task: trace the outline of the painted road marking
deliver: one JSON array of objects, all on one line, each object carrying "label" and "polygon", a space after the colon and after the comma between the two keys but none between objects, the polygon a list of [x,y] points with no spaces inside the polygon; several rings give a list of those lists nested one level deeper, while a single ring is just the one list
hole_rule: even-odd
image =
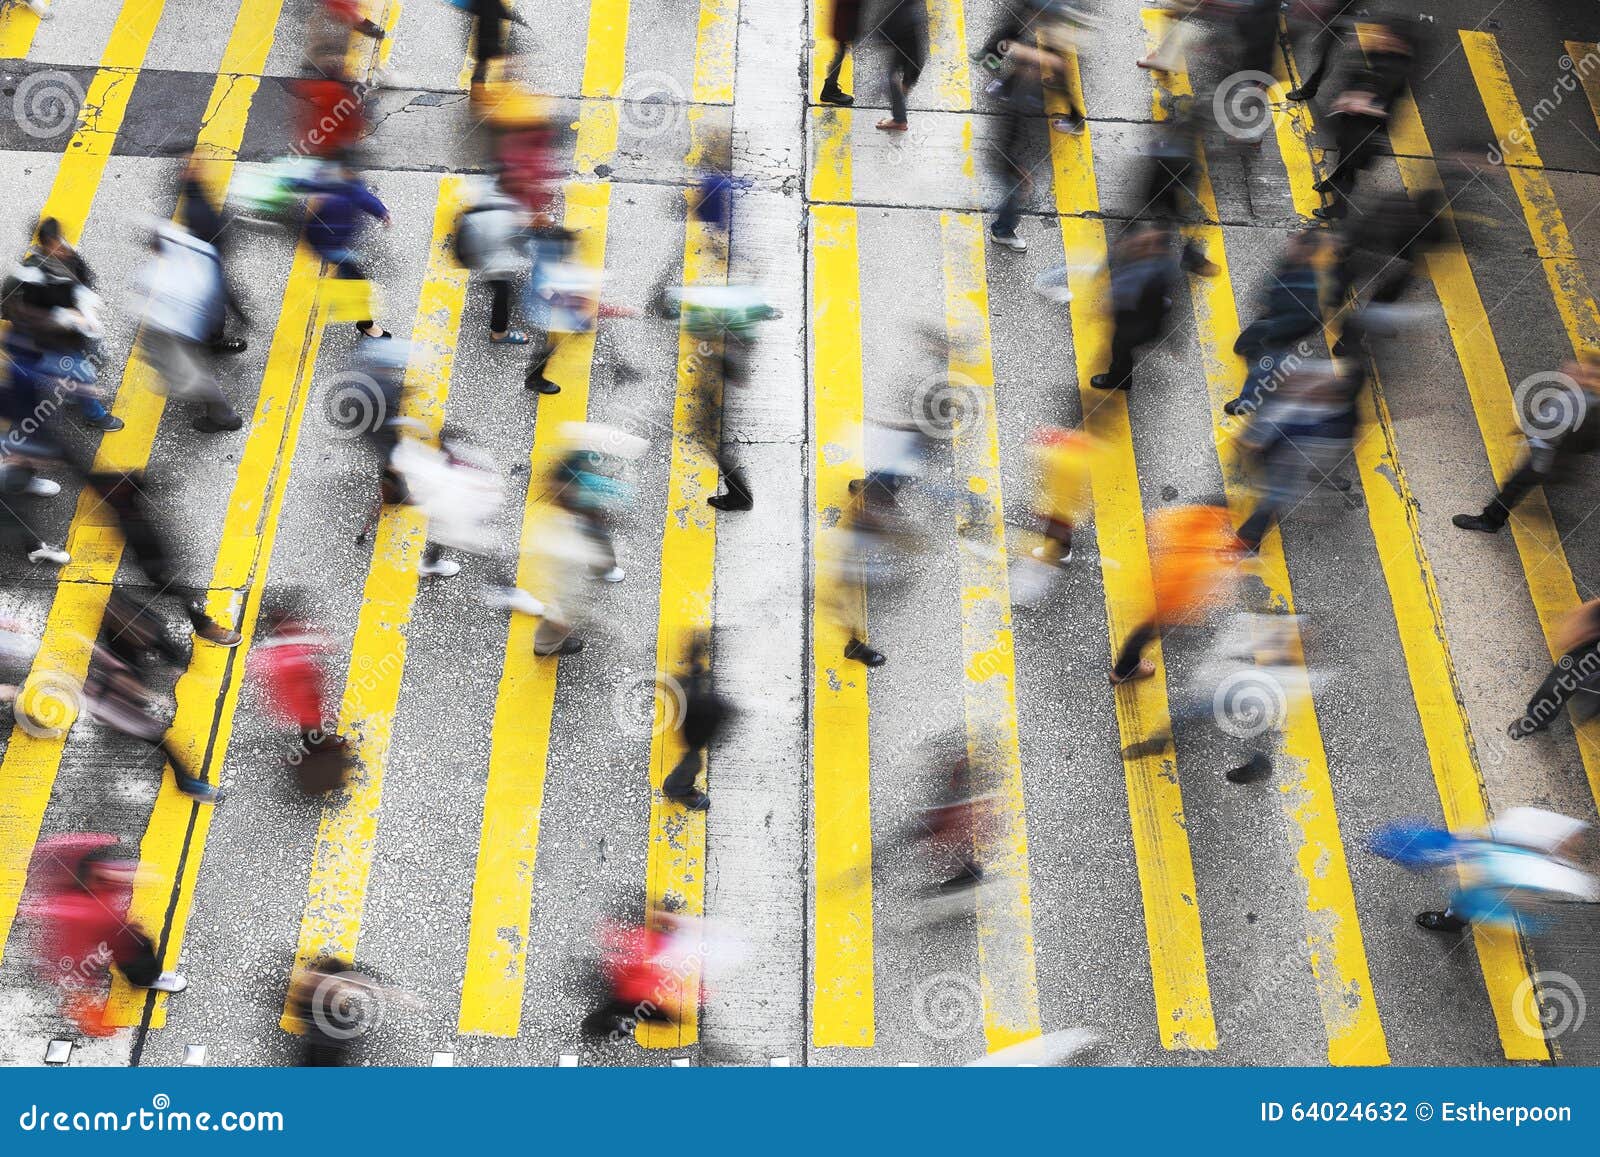
[{"label": "painted road marking", "polygon": [[[524,998],[533,888],[559,658],[534,655],[535,619],[513,613],[497,692],[484,811],[474,881],[466,967],[458,1025],[458,1032],[515,1038],[519,1030]],[[530,590],[538,583],[532,548],[543,520],[544,495],[534,481],[548,464],[564,423],[586,419],[595,333],[567,338],[552,359],[550,376],[562,384],[562,393],[540,397],[522,525],[518,585]],[[627,3],[623,0],[619,20],[614,2],[592,5],[582,93],[574,171],[586,175],[613,156],[618,143],[618,111],[614,101],[625,66]],[[577,236],[575,260],[598,270],[604,267],[611,188],[608,183],[572,183],[567,186],[564,225]]]},{"label": "painted road marking", "polygon": [[[1373,990],[1315,704],[1309,696],[1292,697],[1280,731],[1282,747],[1277,790],[1300,838],[1296,864],[1306,888],[1306,944],[1328,1041],[1328,1062],[1337,1065],[1387,1065],[1389,1056]],[[1197,334],[1216,426],[1227,429],[1221,407],[1235,395],[1245,367],[1233,350],[1240,330],[1221,228],[1214,193],[1202,149],[1195,194],[1207,222],[1184,228],[1184,238],[1200,244],[1220,270],[1213,279],[1189,275]],[[1265,586],[1269,604],[1290,616],[1296,611],[1281,539],[1276,528],[1265,537],[1257,554],[1257,574]],[[1219,463],[1236,524],[1247,514],[1255,498],[1241,450],[1233,438],[1215,438]],[[1157,75],[1158,93],[1152,107],[1157,121],[1166,116],[1159,89],[1174,97],[1193,97],[1186,71]],[[1153,50],[1161,29],[1146,10],[1146,30]],[[1292,643],[1297,661],[1304,662],[1298,633]]]},{"label": "painted road marking", "polygon": [[[1091,489],[1112,653],[1150,612],[1152,583],[1143,510],[1125,394],[1093,390],[1089,379],[1104,368],[1109,348],[1109,280],[1104,268],[1107,244],[1093,165],[1092,126],[1079,135],[1049,133],[1055,199],[1072,294],[1071,321],[1084,430],[1106,447],[1092,468]],[[1123,760],[1150,958],[1154,999],[1161,1042],[1167,1049],[1216,1049],[1217,1038],[1206,967],[1199,906],[1174,748],[1169,739],[1158,751]],[[1164,662],[1159,641],[1146,651],[1157,667],[1155,677],[1123,685],[1114,695],[1120,738],[1125,747],[1171,731]],[[1075,61],[1068,68],[1068,81],[1076,98],[1082,89]],[[1064,112],[1064,102],[1053,96],[1051,112]]]}]

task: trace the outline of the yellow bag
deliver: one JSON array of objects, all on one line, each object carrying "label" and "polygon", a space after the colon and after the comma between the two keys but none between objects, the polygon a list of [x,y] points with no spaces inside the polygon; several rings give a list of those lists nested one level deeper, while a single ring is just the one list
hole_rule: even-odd
[{"label": "yellow bag", "polygon": [[321,281],[321,304],[326,320],[332,322],[353,322],[374,318],[373,286],[369,280],[326,277]]}]

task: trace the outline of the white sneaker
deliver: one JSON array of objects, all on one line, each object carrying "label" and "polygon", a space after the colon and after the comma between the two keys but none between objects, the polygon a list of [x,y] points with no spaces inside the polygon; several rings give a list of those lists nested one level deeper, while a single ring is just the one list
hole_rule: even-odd
[{"label": "white sneaker", "polygon": [[52,480],[35,476],[28,481],[24,488],[24,492],[30,495],[41,497],[53,497],[59,494],[61,490],[60,484]]},{"label": "white sneaker", "polygon": [[51,18],[53,14],[50,10],[48,0],[26,0],[26,5],[42,20],[46,20]]},{"label": "white sneaker", "polygon": [[491,607],[509,609],[515,612],[536,617],[544,616],[546,606],[528,591],[517,587],[506,588],[498,587],[485,588],[484,602]]},{"label": "white sneaker", "polygon": [[453,577],[460,572],[460,563],[450,559],[440,559],[434,562],[422,561],[419,566],[419,577],[437,577],[446,578]]},{"label": "white sneaker", "polygon": [[1034,559],[1052,565],[1063,565],[1072,559],[1072,552],[1070,548],[1057,560],[1052,560],[1049,550],[1043,546],[1037,546],[1032,549],[1031,554]]},{"label": "white sneaker", "polygon": [[48,562],[58,566],[63,566],[70,562],[71,555],[63,549],[52,547],[47,544],[41,544],[38,548],[28,553],[28,559],[32,563]]},{"label": "white sneaker", "polygon": [[607,583],[613,584],[622,582],[626,574],[625,570],[619,566],[614,566],[599,576],[601,580]]},{"label": "white sneaker", "polygon": [[153,990],[171,993],[181,993],[188,987],[187,979],[177,972],[164,971],[147,987]]}]

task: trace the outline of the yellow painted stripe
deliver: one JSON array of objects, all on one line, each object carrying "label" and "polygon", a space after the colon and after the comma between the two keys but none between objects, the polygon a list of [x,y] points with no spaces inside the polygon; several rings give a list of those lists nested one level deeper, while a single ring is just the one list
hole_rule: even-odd
[{"label": "yellow painted stripe", "polygon": [[[812,1038],[814,1046],[871,1047],[875,1041],[868,702],[868,668],[842,657],[849,635],[836,608],[864,606],[865,594],[858,584],[841,582],[838,567],[845,551],[836,526],[850,509],[849,482],[864,475],[862,428],[864,416],[857,210],[845,204],[813,204],[809,211],[814,458],[812,652],[813,677],[812,758],[813,917]],[[812,201],[847,202],[852,194],[848,110],[814,111],[812,123],[817,158],[812,167]]]},{"label": "yellow painted stripe", "polygon": [[[813,103],[817,102],[828,69],[837,46],[830,36],[833,0],[810,0],[812,15],[813,40],[812,38],[809,100]],[[846,92],[853,92],[853,51],[846,58],[840,73],[840,83]]]},{"label": "yellow painted stripe", "polygon": [[[1489,818],[1487,795],[1446,632],[1439,594],[1418,524],[1418,508],[1399,460],[1396,437],[1376,365],[1372,364],[1371,389],[1360,398],[1360,436],[1355,440],[1354,453],[1366,500],[1366,506],[1388,590],[1438,794],[1447,825],[1455,831],[1481,827]],[[1475,945],[1504,1053],[1511,1060],[1546,1060],[1550,1055],[1543,1037],[1524,1027],[1538,1024],[1525,948],[1519,935],[1474,926]],[[1310,111],[1304,102],[1288,103],[1275,120],[1296,211],[1306,218],[1323,200],[1314,190]],[[1290,85],[1290,63],[1279,50],[1274,101],[1282,101],[1282,90]]]},{"label": "yellow painted stripe", "polygon": [[1597,123],[1600,124],[1600,44],[1572,41],[1565,41],[1567,60],[1563,66],[1564,72],[1568,70],[1578,78]]},{"label": "yellow painted stripe", "polygon": [[[935,107],[950,111],[964,111],[972,108],[970,63],[967,49],[964,0],[925,0],[927,9],[929,48],[927,65],[918,86],[933,91]],[[913,4],[921,0],[906,0]]]},{"label": "yellow painted stripe", "polygon": [[733,49],[737,32],[738,0],[701,0],[697,36],[691,100],[695,104],[731,104],[734,98],[735,56]]},{"label": "yellow painted stripe", "polygon": [[[474,880],[467,958],[458,1021],[458,1032],[514,1038],[519,1031],[525,989],[534,878],[559,658],[536,656],[532,648],[538,622],[529,616],[512,615],[496,698],[482,826]],[[540,398],[528,477],[535,481],[554,453],[564,423],[586,419],[595,333],[571,335],[555,353],[549,373],[563,391]],[[610,199],[609,184],[573,182],[565,191],[565,227],[577,235],[575,260],[596,269],[604,268]],[[585,175],[616,153],[619,124],[614,105],[587,101],[579,113],[574,170]],[[626,10],[621,23],[597,21],[592,16],[587,49],[593,72],[620,76],[625,54]],[[543,520],[544,495],[538,485],[530,483],[524,502],[518,584],[528,590],[538,586],[534,548]]]},{"label": "yellow painted stripe", "polygon": [[[458,1024],[459,1032],[514,1038],[519,1030],[524,995],[534,873],[549,752],[551,722],[559,659],[536,656],[532,650],[538,621],[525,615],[512,615],[495,705],[483,819],[474,881],[467,959]],[[531,478],[549,463],[562,424],[585,420],[595,336],[591,333],[568,337],[551,361],[550,377],[562,384],[562,393],[541,397],[532,451]],[[610,185],[574,183],[566,192],[565,227],[577,234],[576,261],[598,269],[604,267]],[[538,485],[530,485],[525,502],[517,583],[525,589],[537,589],[534,547],[543,524],[544,496]]]},{"label": "yellow painted stripe", "polygon": [[474,16],[470,21],[466,40],[467,48],[457,80],[457,88],[465,90],[470,88],[472,76],[475,70],[476,62],[473,52],[473,46],[476,42],[477,30],[477,20]]},{"label": "yellow painted stripe", "polygon": [[[80,493],[66,544],[74,560],[63,569],[32,672],[64,672],[81,679],[88,668],[92,639],[97,635],[110,585],[115,580],[123,543],[93,491]],[[39,739],[14,726],[0,769],[0,956],[10,931],[25,881],[27,865],[56,779],[66,738]],[[96,471],[126,472],[143,468],[148,463],[165,403],[142,360],[130,356],[113,410],[127,425],[119,432],[102,435],[93,464]],[[222,63],[222,74],[259,71],[268,50],[282,0],[246,0],[238,15]],[[66,231],[74,235],[81,231],[104,168],[103,163],[91,172],[58,171],[51,199]],[[211,110],[198,137],[220,156],[236,155],[254,85],[239,101],[220,101],[214,91]],[[133,51],[124,32],[115,60],[127,60]],[[225,173],[231,170],[231,160],[217,165]],[[219,76],[218,89],[227,83]]]},{"label": "yellow painted stripe", "polygon": [[38,14],[20,2],[10,3],[0,18],[0,60],[24,60],[30,51],[41,20]]},{"label": "yellow painted stripe", "polygon": [[[246,641],[232,651],[197,642],[191,662],[176,686],[177,710],[170,733],[197,775],[217,783],[226,757],[245,662],[296,445],[322,330],[314,309],[321,261],[303,245],[296,252],[247,442],[227,506],[207,601],[209,614],[243,633]],[[139,851],[145,878],[134,890],[130,919],[166,941],[164,960],[170,966],[179,956],[201,858],[215,809],[197,804],[178,791],[171,776],[165,774]],[[129,987],[119,974],[114,978],[107,1016],[112,1024],[136,1025],[149,1003],[151,1027],[164,1025],[166,995]]]},{"label": "yellow painted stripe", "polygon": [[983,405],[957,428],[951,445],[956,468],[982,517],[959,515],[957,541],[962,584],[961,607],[964,697],[968,760],[998,797],[994,814],[981,830],[978,855],[987,877],[977,896],[977,934],[986,1044],[991,1053],[1040,1034],[1025,799],[1017,727],[1013,630],[1010,598],[982,219],[975,215],[944,212],[941,219],[949,378]]},{"label": "yellow painted stripe", "polygon": [[581,92],[584,97],[616,97],[620,91],[625,73],[625,49],[629,18],[629,0],[590,0],[588,35]]},{"label": "yellow painted stripe", "polygon": [[[1521,452],[1518,417],[1513,402],[1514,393],[1469,263],[1457,236],[1427,253],[1424,261],[1444,312],[1496,483],[1503,483],[1517,467]],[[1533,490],[1519,505],[1509,524],[1523,567],[1532,601],[1553,658],[1558,656],[1563,619],[1581,602],[1562,543],[1542,489]],[[1407,98],[1395,106],[1388,129],[1401,177],[1413,196],[1441,184],[1429,141],[1413,101]],[[1600,726],[1592,721],[1575,727],[1579,750],[1592,793],[1600,800]]]},{"label": "yellow painted stripe", "polygon": [[164,0],[125,0],[79,112],[76,128],[63,153],[52,188],[40,216],[56,216],[68,238],[78,239],[123,119],[135,83],[164,7]]},{"label": "yellow painted stripe", "polygon": [[[1327,1037],[1329,1062],[1336,1065],[1387,1065],[1389,1056],[1373,990],[1336,810],[1326,754],[1314,703],[1302,696],[1292,700],[1281,730],[1280,795],[1300,838],[1296,864],[1306,888],[1307,946]],[[1233,350],[1240,331],[1222,231],[1217,225],[1203,224],[1184,229],[1187,238],[1200,243],[1221,272],[1211,279],[1189,275],[1198,338],[1215,423],[1223,423],[1222,406],[1236,394],[1245,366]],[[1256,566],[1271,605],[1292,616],[1295,602],[1277,528],[1262,542]],[[1215,440],[1225,488],[1237,522],[1253,507],[1254,494],[1240,448],[1231,438]],[[1195,192],[1208,222],[1220,220],[1203,152]],[[1174,96],[1193,95],[1186,72],[1156,74],[1158,86]],[[1146,29],[1153,49],[1161,29],[1146,11]],[[1154,117],[1161,120],[1166,113],[1159,98],[1153,101]],[[1302,662],[1298,637],[1293,647]]]},{"label": "yellow painted stripe", "polygon": [[[715,543],[715,512],[706,503],[719,484],[716,464],[695,443],[702,397],[720,405],[721,383],[706,384],[701,375],[715,374],[712,358],[699,351],[702,340],[680,327],[678,362],[678,389],[674,410],[672,447],[662,545],[656,670],[669,680],[686,677],[688,641],[711,628]],[[653,728],[650,758],[651,807],[646,879],[648,912],[664,911],[698,917],[704,911],[706,814],[669,801],[660,793],[663,781],[685,752],[681,737],[676,728]],[[701,972],[698,960],[691,960],[680,974],[682,1009],[677,1024],[641,1022],[636,1034],[641,1045],[651,1048],[680,1047],[697,1041]],[[684,285],[726,283],[728,254],[713,230],[690,217],[685,230]]]},{"label": "yellow painted stripe", "polygon": [[[1107,245],[1093,164],[1092,127],[1079,136],[1049,133],[1055,197],[1072,294],[1071,323],[1084,429],[1106,448],[1092,465],[1091,490],[1111,648],[1118,650],[1130,632],[1150,616],[1152,583],[1144,517],[1125,394],[1093,390],[1089,378],[1103,370],[1109,354],[1109,280],[1104,268]],[[1124,761],[1132,833],[1148,939],[1157,1025],[1164,1048],[1215,1050],[1217,1037],[1207,974],[1197,893],[1174,748],[1170,741],[1158,751]],[[1171,731],[1162,646],[1156,642],[1146,652],[1157,666],[1156,677],[1123,685],[1114,695],[1121,743],[1128,746]],[[1067,71],[1075,94],[1080,84],[1075,62]],[[1052,113],[1065,111],[1060,97],[1052,97]]]},{"label": "yellow painted stripe", "polygon": [[[364,585],[339,714],[340,733],[351,738],[351,754],[358,768],[341,803],[322,812],[295,957],[296,968],[330,955],[354,957],[364,914],[365,897],[378,835],[378,817],[407,653],[407,632],[419,583],[418,566],[426,540],[426,519],[414,505],[385,506],[376,528],[372,559]],[[436,436],[444,415],[467,284],[467,272],[455,262],[451,231],[467,199],[465,178],[450,176],[440,182],[424,280],[411,336],[412,349],[404,383],[402,413]],[[286,1010],[282,1027],[293,1030],[299,1022]]]},{"label": "yellow painted stripe", "polygon": [[1551,186],[1494,35],[1465,29],[1459,31],[1463,47],[1504,159],[1504,167],[1519,198],[1529,230],[1557,306],[1575,350],[1600,350],[1600,314],[1583,272],[1559,203]]}]

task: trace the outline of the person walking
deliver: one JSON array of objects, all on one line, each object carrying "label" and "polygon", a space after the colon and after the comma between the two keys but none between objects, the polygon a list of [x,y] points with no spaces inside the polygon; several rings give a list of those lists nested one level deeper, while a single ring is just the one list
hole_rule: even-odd
[{"label": "person walking", "polygon": [[238,431],[244,423],[203,361],[223,326],[226,293],[221,264],[216,249],[173,222],[160,222],[151,237],[151,254],[140,275],[145,304],[139,336],[139,353],[170,396],[196,404],[199,411],[191,421],[194,428],[204,433]]},{"label": "person walking", "polygon": [[1161,337],[1170,311],[1181,264],[1174,252],[1175,231],[1167,223],[1141,223],[1130,227],[1117,242],[1111,258],[1111,291],[1112,335],[1110,361],[1106,372],[1092,377],[1089,385],[1100,390],[1131,390],[1137,350]]},{"label": "person walking", "polygon": [[842,89],[840,79],[844,61],[860,33],[862,18],[862,0],[833,0],[830,25],[830,36],[834,44],[834,55],[828,68],[819,98],[823,104],[847,107],[853,105],[853,96]]},{"label": "person walking", "polygon": [[709,807],[710,798],[707,792],[698,788],[697,779],[706,772],[708,748],[731,714],[730,704],[716,692],[709,661],[710,639],[705,633],[696,633],[689,643],[684,673],[678,681],[681,698],[681,719],[677,730],[685,752],[672,771],[663,778],[662,789],[664,797],[690,810],[703,811]]},{"label": "person walking", "polygon": [[1321,330],[1323,324],[1320,281],[1316,262],[1326,235],[1322,230],[1308,229],[1292,235],[1261,296],[1262,307],[1258,316],[1240,333],[1233,350],[1247,361],[1247,375],[1238,395],[1223,405],[1224,412],[1231,416],[1251,413],[1261,405],[1264,391],[1284,377],[1296,365],[1311,355],[1295,347]]},{"label": "person walking", "polygon": [[1354,11],[1359,0],[1326,0],[1322,4],[1310,5],[1312,22],[1317,26],[1307,53],[1318,53],[1318,59],[1311,73],[1302,77],[1300,84],[1285,95],[1289,101],[1308,102],[1315,99],[1335,57],[1341,52],[1347,40],[1354,32]]},{"label": "person walking", "polygon": [[[312,197],[307,207],[305,240],[322,258],[336,267],[336,279],[350,284],[351,305],[341,307],[362,311],[354,302],[365,301],[365,309],[371,310],[371,285],[357,258],[356,243],[363,215],[377,219],[387,228],[392,227],[392,220],[386,207],[359,177],[347,162],[334,162],[330,173],[295,180],[294,187]],[[365,338],[386,339],[393,336],[367,316],[355,321],[358,334]]]},{"label": "person walking", "polygon": [[1454,514],[1451,522],[1458,528],[1492,534],[1504,527],[1516,506],[1534,489],[1560,480],[1569,475],[1576,457],[1592,452],[1600,441],[1600,354],[1590,353],[1563,366],[1561,373],[1552,375],[1548,390],[1535,391],[1531,399],[1532,412],[1521,416],[1528,440],[1519,465],[1479,514]]},{"label": "person walking", "polygon": [[[183,226],[192,236],[211,246],[217,256],[225,313],[231,313],[241,327],[248,328],[248,317],[227,273],[227,247],[232,235],[233,216],[220,201],[214,200],[205,173],[205,161],[197,152],[190,156],[180,181],[179,213]],[[235,354],[245,351],[249,345],[243,337],[227,337],[224,324],[219,324],[208,343],[213,354]]]},{"label": "person walking", "polygon": [[876,127],[883,131],[904,132],[909,128],[907,102],[907,94],[917,83],[926,65],[928,53],[928,34],[924,4],[905,0],[885,0],[889,7],[878,28],[889,48],[888,78],[887,85],[891,114],[889,118],[878,120]]},{"label": "person walking", "polygon": [[1334,137],[1339,159],[1331,173],[1315,185],[1316,192],[1331,195],[1331,202],[1312,211],[1319,220],[1338,221],[1347,215],[1358,176],[1372,164],[1393,107],[1406,90],[1414,64],[1416,41],[1414,27],[1408,22],[1393,18],[1375,26],[1368,43],[1368,61],[1366,67],[1357,71],[1332,105]]},{"label": "person walking", "polygon": [[1562,654],[1527,704],[1524,714],[1507,728],[1508,736],[1515,740],[1543,731],[1552,723],[1563,707],[1569,705],[1574,723],[1580,725],[1600,713],[1600,599],[1592,599],[1571,612],[1562,624],[1559,637]]},{"label": "person walking", "polygon": [[173,598],[180,601],[196,635],[205,641],[227,648],[239,646],[243,635],[210,618],[198,594],[183,595],[175,573],[172,551],[156,519],[145,476],[139,471],[119,472],[91,472],[86,481],[100,496],[103,505],[115,518],[128,550],[156,590],[156,596]]},{"label": "person walking", "polygon": [[529,271],[528,242],[531,219],[518,201],[507,194],[496,181],[488,185],[458,219],[456,227],[456,251],[464,265],[487,282],[491,292],[490,344],[525,345],[530,340],[526,330],[512,328],[510,322],[516,281]]},{"label": "person walking", "polygon": [[1113,686],[1155,675],[1154,661],[1143,658],[1143,650],[1173,626],[1196,622],[1230,595],[1244,547],[1233,527],[1230,514],[1225,506],[1195,505],[1160,509],[1150,519],[1149,534],[1153,588],[1152,613],[1129,634],[1115,660],[1109,679]]}]

